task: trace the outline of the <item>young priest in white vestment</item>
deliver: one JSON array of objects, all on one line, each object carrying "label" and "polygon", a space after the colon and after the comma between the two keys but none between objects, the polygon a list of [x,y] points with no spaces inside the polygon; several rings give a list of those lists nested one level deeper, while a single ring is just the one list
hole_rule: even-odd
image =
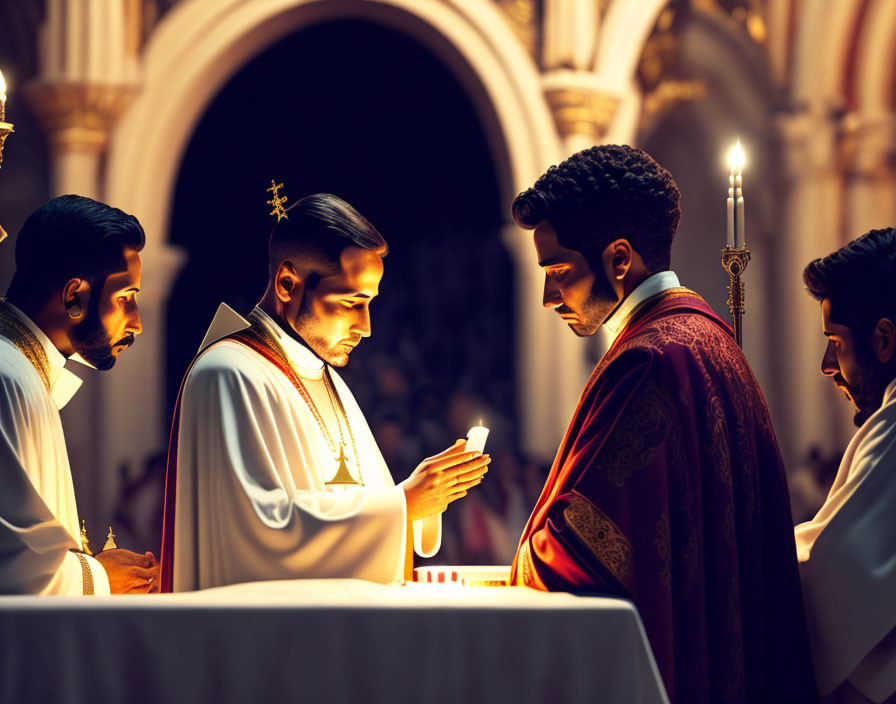
[{"label": "young priest in white vestment", "polygon": [[140,286],[140,251],[145,243],[144,231],[135,217],[88,198],[70,195],[53,199],[30,215],[19,234],[15,248],[16,271],[5,298],[0,299],[0,547],[0,593],[68,595],[158,591],[158,566],[152,553],[138,554],[122,549],[106,550],[93,557],[80,551],[78,514],[59,410],[76,392],[81,381],[63,366],[72,358],[103,370],[111,369],[120,353],[129,347],[142,329],[135,299]]},{"label": "young priest in white vestment", "polygon": [[345,202],[331,195],[309,195],[283,212],[275,194],[276,223],[270,239],[270,278],[264,297],[245,319],[222,304],[184,381],[175,416],[167,480],[162,559],[163,589],[190,590],[250,581],[299,578],[360,578],[387,584],[403,579],[409,541],[421,556],[434,555],[440,544],[440,513],[483,479],[489,456],[466,451],[462,442],[421,463],[407,480],[396,486],[357,402],[334,369],[345,366],[354,347],[371,334],[370,303],[377,294],[388,246],[373,226]]},{"label": "young priest in white vestment", "polygon": [[896,229],[871,231],[828,256],[809,263],[803,274],[809,293],[821,303],[823,334],[829,339],[821,368],[854,404],[858,431],[849,443],[826,501],[813,520],[796,526],[795,535],[816,675],[823,702],[896,702]]}]

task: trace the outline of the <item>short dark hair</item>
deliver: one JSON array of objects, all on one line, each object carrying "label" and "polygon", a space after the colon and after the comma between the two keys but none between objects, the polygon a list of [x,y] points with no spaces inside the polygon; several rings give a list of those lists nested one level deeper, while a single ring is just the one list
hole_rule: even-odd
[{"label": "short dark hair", "polygon": [[339,271],[338,263],[342,251],[349,246],[379,251],[381,257],[385,257],[388,252],[388,245],[377,229],[350,205],[339,197],[328,194],[315,194],[303,198],[286,209],[286,217],[276,223],[269,240],[270,264],[270,276],[274,276],[281,263],[288,260],[305,276],[313,275],[324,276]]},{"label": "short dark hair", "polygon": [[873,229],[825,257],[810,262],[803,271],[803,279],[809,293],[818,301],[830,298],[831,304],[830,318],[833,322],[844,325],[849,328],[861,348],[870,343],[870,336],[879,320],[886,318],[896,323],[896,228]]},{"label": "short dark hair", "polygon": [[15,251],[16,270],[9,288],[19,296],[39,299],[50,295],[72,278],[83,278],[94,288],[101,285],[110,274],[125,269],[127,265],[123,254],[126,249],[141,251],[145,244],[145,233],[137,218],[119,209],[83,196],[75,195],[64,195],[52,199],[33,212],[27,219],[18,234]]},{"label": "short dark hair", "polygon": [[680,220],[680,192],[670,173],[644,151],[627,145],[600,145],[578,152],[557,166],[553,166],[537,180],[534,186],[518,195],[512,204],[512,214],[517,225],[530,230],[543,220],[549,221],[556,231],[560,246],[581,252],[593,270],[607,244],[618,238],[627,239],[651,271],[668,270],[671,260],[671,245]]}]

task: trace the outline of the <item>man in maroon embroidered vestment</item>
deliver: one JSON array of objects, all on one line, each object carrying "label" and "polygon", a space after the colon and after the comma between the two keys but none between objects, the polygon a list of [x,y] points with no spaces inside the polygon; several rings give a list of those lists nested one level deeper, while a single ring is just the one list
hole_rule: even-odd
[{"label": "man in maroon embroidered vestment", "polygon": [[800,702],[816,700],[796,559],[786,480],[769,414],[757,383],[729,328],[697,294],[681,287],[670,267],[671,243],[680,219],[679,192],[669,173],[644,152],[627,146],[605,145],[580,152],[548,172],[513,202],[516,223],[533,230],[536,249],[545,274],[544,305],[556,311],[578,336],[594,335],[602,357],[587,383],[544,488],[521,539],[512,572],[512,582],[540,589],[615,595],[631,599],[638,608],[671,702]]}]

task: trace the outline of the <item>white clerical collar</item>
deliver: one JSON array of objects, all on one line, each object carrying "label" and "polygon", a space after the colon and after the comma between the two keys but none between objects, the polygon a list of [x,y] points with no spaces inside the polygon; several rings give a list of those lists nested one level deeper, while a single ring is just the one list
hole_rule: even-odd
[{"label": "white clerical collar", "polygon": [[894,400],[894,396],[896,396],[896,378],[894,378],[887,387],[885,391],[882,406],[885,405]]},{"label": "white clerical collar", "polygon": [[[324,363],[306,346],[284,331],[280,325],[260,307],[256,306],[253,311],[280,343],[293,366],[308,373],[312,377],[321,375]],[[199,348],[199,353],[218,340],[251,327],[251,323],[228,306],[222,302],[219,306],[215,316]]]},{"label": "white clerical collar", "polygon": [[[66,357],[58,350],[48,337],[30,318],[14,305],[7,300],[7,304],[12,308],[15,313],[34,335],[45,351],[48,362],[48,373],[51,395],[58,409],[63,408],[74,395],[82,384],[82,380],[70,371],[64,368],[67,361]],[[73,354],[69,359],[80,362],[88,366],[92,366],[77,354]]]},{"label": "white clerical collar", "polygon": [[323,369],[325,363],[307,347],[293,336],[286,333],[276,321],[258,306],[252,310],[269,328],[283,348],[292,364],[300,371],[307,371],[312,375],[319,374]]},{"label": "white clerical collar", "polygon": [[596,347],[600,359],[606,353],[622,332],[632,313],[647,300],[663,292],[680,286],[679,279],[673,271],[669,270],[654,274],[646,279],[637,287],[622,301],[601,326],[595,334]]}]

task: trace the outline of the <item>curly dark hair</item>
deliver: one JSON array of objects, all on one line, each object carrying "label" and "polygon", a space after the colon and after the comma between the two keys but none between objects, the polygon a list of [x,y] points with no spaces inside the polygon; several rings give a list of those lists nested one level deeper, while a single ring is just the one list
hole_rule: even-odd
[{"label": "curly dark hair", "polygon": [[600,145],[578,152],[557,166],[553,166],[536,181],[535,185],[517,196],[512,205],[512,214],[517,225],[530,230],[543,220],[549,221],[556,231],[561,246],[581,252],[592,267],[596,266],[605,247],[616,238],[626,238],[651,271],[667,270],[670,266],[672,241],[677,230],[681,215],[679,190],[670,173],[644,151],[627,145]]},{"label": "curly dark hair", "polygon": [[873,229],[825,257],[813,260],[803,270],[803,279],[809,294],[819,301],[830,298],[831,304],[830,318],[833,322],[844,325],[849,328],[861,349],[870,345],[871,335],[878,321],[886,318],[896,323],[896,228]]}]

